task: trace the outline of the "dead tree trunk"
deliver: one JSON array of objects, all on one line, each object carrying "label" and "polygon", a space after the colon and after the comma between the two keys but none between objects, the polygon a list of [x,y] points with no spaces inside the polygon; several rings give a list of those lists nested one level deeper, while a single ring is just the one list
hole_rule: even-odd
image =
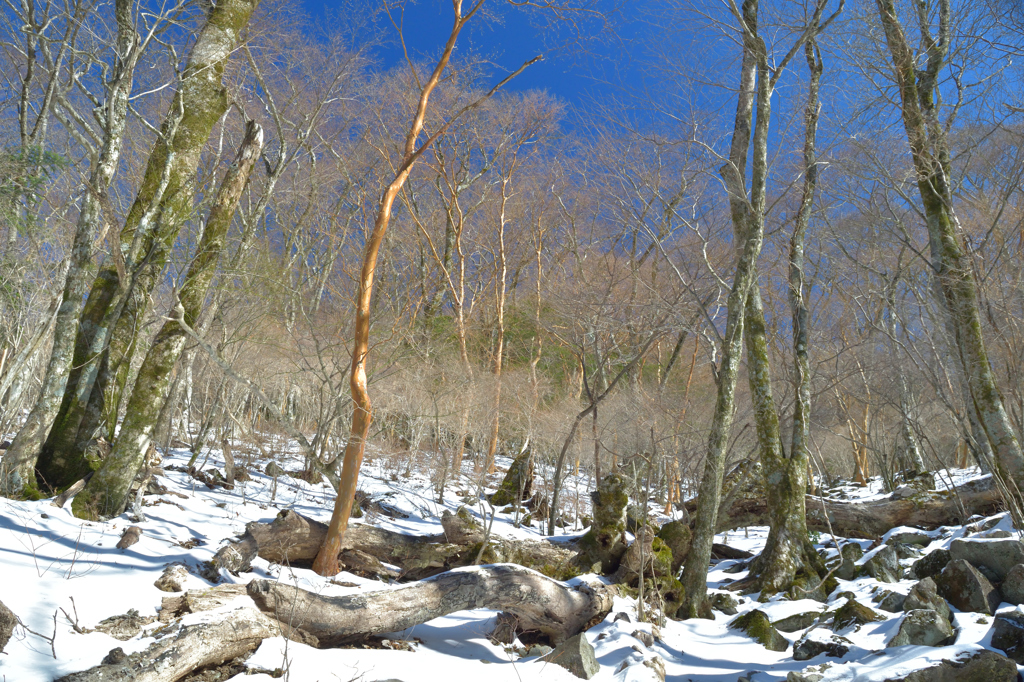
[{"label": "dead tree trunk", "polygon": [[500,610],[515,615],[521,630],[539,632],[557,644],[582,631],[593,619],[601,619],[611,610],[615,589],[604,586],[591,587],[587,585],[570,587],[527,568],[511,564],[461,568],[392,590],[327,598],[298,588],[264,580],[253,580],[248,587],[248,593],[259,609],[291,627],[316,637],[323,647],[349,640],[399,631],[457,611],[485,608]]},{"label": "dead tree trunk", "polygon": [[254,651],[263,639],[280,635],[280,627],[270,618],[253,608],[242,608],[221,615],[215,620],[179,627],[174,635],[163,637],[145,650],[128,656],[109,654],[104,663],[85,671],[60,677],[57,682],[175,682],[197,669],[222,663]]},{"label": "dead tree trunk", "polygon": [[[401,579],[422,579],[448,569],[472,563],[479,553],[484,531],[470,526],[456,515],[446,514],[442,521],[446,533],[423,536],[407,535],[367,525],[354,525],[346,531],[339,553],[341,563],[352,572],[394,575],[384,564],[399,566]],[[237,572],[246,571],[257,556],[274,563],[296,566],[310,566],[327,534],[327,525],[285,510],[270,524],[250,523],[240,540],[223,547],[206,567],[206,576],[215,581],[221,569]],[[575,551],[547,541],[514,541],[492,537],[484,555],[485,560],[493,562],[516,562],[557,578],[569,574]]]},{"label": "dead tree trunk", "polygon": [[[929,530],[948,525],[958,525],[974,514],[989,515],[1004,509],[1003,500],[992,478],[988,477],[963,485],[951,492],[920,493],[905,499],[889,499],[867,502],[839,502],[806,495],[807,525],[809,529],[824,532],[834,532],[837,536],[874,539],[896,526],[909,526]],[[769,519],[766,501],[763,497],[753,498],[738,497],[728,508],[721,510],[716,528],[716,533],[749,526],[768,525]],[[696,504],[691,501],[686,506],[692,512]]]}]

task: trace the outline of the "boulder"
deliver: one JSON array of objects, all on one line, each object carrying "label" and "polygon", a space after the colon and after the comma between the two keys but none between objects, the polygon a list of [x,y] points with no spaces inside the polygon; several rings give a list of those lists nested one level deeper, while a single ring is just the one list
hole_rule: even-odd
[{"label": "boulder", "polygon": [[938,588],[933,578],[926,578],[917,583],[911,590],[904,602],[903,609],[907,611],[925,609],[934,610],[948,620],[952,620],[952,614],[948,604],[938,593]]},{"label": "boulder", "polygon": [[896,635],[886,644],[891,647],[911,645],[932,646],[943,646],[954,643],[956,634],[948,620],[936,611],[929,609],[917,609],[908,611],[902,619]]},{"label": "boulder", "polygon": [[4,605],[3,602],[0,602],[0,652],[3,652],[6,645],[12,636],[15,628],[19,623],[17,616]]},{"label": "boulder", "polygon": [[847,543],[842,546],[840,550],[840,563],[835,575],[839,578],[845,580],[852,580],[856,578],[860,570],[856,562],[860,560],[863,555],[863,551],[859,544],[855,543]]},{"label": "boulder", "polygon": [[1024,564],[1024,543],[1014,538],[979,539],[971,538],[967,539],[955,539],[950,546],[950,552],[952,560],[962,560],[966,561],[976,568],[987,568],[994,573],[997,581],[1003,581],[1013,567],[1019,564]]},{"label": "boulder", "polygon": [[818,619],[821,614],[815,611],[811,611],[792,615],[772,623],[776,629],[782,632],[790,633],[806,629],[812,626]]},{"label": "boulder", "polygon": [[847,598],[846,603],[836,610],[833,618],[832,627],[834,631],[842,630],[854,624],[858,628],[867,623],[885,620],[886,618],[868,607],[863,605],[851,598]]},{"label": "boulder", "polygon": [[901,593],[888,590],[879,590],[873,599],[880,609],[892,613],[897,613],[904,610],[904,603],[907,596]]},{"label": "boulder", "polygon": [[979,650],[967,656],[951,660],[944,660],[925,668],[897,677],[887,679],[883,682],[1015,682],[1018,678],[1016,665],[1004,656],[989,650]]},{"label": "boulder", "polygon": [[185,591],[185,584],[189,574],[187,569],[183,566],[179,564],[175,564],[166,567],[160,577],[154,583],[155,587],[164,592],[181,592]]},{"label": "boulder", "polygon": [[533,494],[534,465],[531,451],[527,449],[514,460],[497,491],[493,494],[490,501],[494,506],[502,506],[517,503],[531,498]]},{"label": "boulder", "polygon": [[692,533],[688,525],[680,519],[667,523],[658,530],[656,537],[660,539],[668,546],[672,553],[672,569],[673,575],[678,573],[688,553],[692,538]]},{"label": "boulder", "polygon": [[774,627],[765,613],[758,608],[738,617],[728,624],[728,628],[740,630],[771,651],[782,652],[788,649],[789,643]]},{"label": "boulder", "polygon": [[909,571],[910,576],[919,580],[924,578],[933,577],[939,574],[951,559],[949,550],[943,549],[937,549],[920,559],[912,565]]},{"label": "boulder", "polygon": [[1012,604],[1024,604],[1024,564],[1019,564],[1010,569],[1000,588],[1003,600]]},{"label": "boulder", "polygon": [[927,533],[916,531],[905,531],[891,534],[887,540],[887,544],[899,543],[924,547],[928,546],[931,542],[931,538]]},{"label": "boulder", "polygon": [[948,564],[935,580],[940,595],[961,611],[970,611],[993,615],[1002,599],[989,580],[967,561],[960,559],[955,559]]},{"label": "boulder", "polygon": [[994,648],[1001,649],[1010,658],[1020,664],[1024,664],[1024,613],[1019,608],[1014,610],[997,614],[994,620],[991,643]]},{"label": "boulder", "polygon": [[793,659],[800,661],[808,660],[822,654],[831,657],[841,658],[847,654],[853,645],[850,640],[820,628],[815,628],[804,634],[794,645]]},{"label": "boulder", "polygon": [[624,537],[626,526],[625,512],[628,501],[626,481],[620,474],[613,472],[602,479],[596,490],[591,493],[594,512],[594,520],[589,530],[579,541],[579,554],[574,558],[574,563],[583,570],[589,571],[594,564],[600,563],[602,573],[611,573],[617,568],[626,549]]},{"label": "boulder", "polygon": [[552,651],[539,660],[559,665],[581,679],[589,679],[595,676],[600,670],[600,666],[596,660],[595,651],[583,633],[579,633],[560,644]]},{"label": "boulder", "polygon": [[726,615],[736,615],[738,612],[739,601],[731,594],[726,592],[724,593],[715,593],[709,596],[710,605],[713,609],[717,610]]},{"label": "boulder", "polygon": [[893,583],[902,579],[903,570],[899,563],[899,557],[895,549],[888,545],[883,545],[874,552],[863,564],[863,571],[880,582]]}]

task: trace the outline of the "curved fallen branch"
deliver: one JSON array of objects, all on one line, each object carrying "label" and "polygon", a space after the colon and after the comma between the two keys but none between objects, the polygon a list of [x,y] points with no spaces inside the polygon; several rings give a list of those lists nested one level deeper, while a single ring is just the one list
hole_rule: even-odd
[{"label": "curved fallen branch", "polygon": [[613,587],[588,585],[570,586],[518,565],[501,564],[457,569],[395,589],[340,597],[326,597],[298,588],[264,580],[253,580],[246,590],[259,609],[291,628],[305,632],[319,640],[321,646],[331,646],[355,639],[403,630],[439,617],[459,611],[486,608],[512,613],[517,619],[520,631],[537,631],[556,644],[584,630],[591,621],[602,619],[610,611],[616,591]]}]

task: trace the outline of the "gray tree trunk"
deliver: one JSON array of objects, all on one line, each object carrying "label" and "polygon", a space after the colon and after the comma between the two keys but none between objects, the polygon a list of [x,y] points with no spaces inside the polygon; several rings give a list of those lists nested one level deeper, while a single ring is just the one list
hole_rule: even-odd
[{"label": "gray tree trunk", "polygon": [[101,364],[109,361],[108,346],[111,338],[126,338],[119,329],[129,326],[132,318],[121,315],[134,295],[148,297],[166,258],[170,242],[193,209],[194,177],[199,158],[213,127],[227,109],[228,101],[221,74],[259,0],[228,0],[214,4],[192,50],[180,84],[147,165],[141,186],[120,235],[121,256],[102,268],[93,285],[81,317],[74,359],[75,369],[68,382],[58,417],[43,449],[38,468],[53,487],[65,487],[98,464],[87,459],[78,435]]},{"label": "gray tree trunk", "polygon": [[[42,448],[61,406],[71,370],[85,294],[93,275],[94,244],[103,226],[110,230],[117,229],[109,222],[113,219],[106,193],[117,169],[125,129],[127,108],[139,46],[132,15],[133,3],[128,0],[116,0],[115,11],[118,27],[116,50],[117,59],[103,114],[102,147],[94,160],[78,219],[60,306],[57,312],[52,347],[39,396],[28,417],[7,452],[0,467],[0,492],[10,495],[26,491],[30,494],[37,494],[34,470]],[[81,477],[71,474],[71,482]]]},{"label": "gray tree trunk", "polygon": [[[183,350],[188,337],[180,322],[170,318],[160,329],[143,362],[126,411],[125,419],[113,448],[86,487],[74,500],[71,508],[79,518],[111,517],[124,510],[131,484],[152,443],[152,436],[170,389],[172,371]],[[222,251],[228,231],[246,183],[263,147],[263,131],[254,121],[249,123],[237,156],[224,177],[212,207],[196,253],[186,275],[179,298],[177,314],[190,326],[195,324],[200,315]]]}]

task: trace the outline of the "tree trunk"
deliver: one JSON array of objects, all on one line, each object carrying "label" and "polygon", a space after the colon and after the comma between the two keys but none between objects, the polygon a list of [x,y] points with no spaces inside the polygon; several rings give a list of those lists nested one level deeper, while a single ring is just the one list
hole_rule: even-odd
[{"label": "tree trunk", "polygon": [[217,616],[207,621],[185,626],[178,625],[175,634],[165,633],[162,638],[142,651],[115,662],[104,663],[88,670],[60,677],[56,682],[176,682],[195,670],[219,664],[253,652],[264,639],[282,634],[280,625],[253,607],[246,607]]},{"label": "tree trunk", "polygon": [[[117,63],[103,110],[103,142],[92,168],[82,202],[70,255],[61,303],[56,315],[53,343],[39,396],[28,417],[5,455],[0,473],[0,492],[10,495],[28,489],[36,491],[34,470],[45,442],[60,408],[72,368],[84,298],[94,271],[92,262],[95,242],[102,229],[115,230],[107,193],[117,169],[126,125],[128,100],[133,84],[134,67],[139,55],[138,35],[135,31],[132,12],[133,3],[128,0],[116,0],[115,13],[118,26],[117,49]],[[68,485],[81,477],[71,476]]]},{"label": "tree trunk", "polygon": [[916,53],[908,44],[892,0],[876,0],[877,7],[894,67],[900,97],[903,122],[918,178],[917,183],[923,206],[931,254],[931,265],[955,332],[955,342],[970,392],[971,404],[967,408],[975,411],[995,457],[996,470],[1019,503],[1024,485],[1024,456],[1005,409],[985,347],[976,286],[969,257],[962,245],[957,221],[952,209],[950,149],[944,126],[937,116],[938,78],[946,62],[950,41],[950,0],[939,0],[939,37],[931,36],[927,25],[923,24],[922,50]]},{"label": "tree trunk", "polygon": [[591,621],[602,619],[610,611],[616,591],[614,587],[582,585],[571,587],[513,563],[456,569],[397,589],[338,597],[324,597],[302,589],[264,580],[253,580],[246,590],[259,609],[291,627],[317,637],[322,647],[336,645],[349,640],[403,630],[439,617],[462,610],[493,609],[511,613],[517,618],[519,630],[538,632],[557,644],[584,630]]},{"label": "tree trunk", "polygon": [[[160,329],[144,360],[128,405],[124,422],[111,452],[99,467],[84,491],[75,498],[71,508],[79,518],[113,517],[124,508],[131,483],[152,443],[152,435],[169,392],[172,371],[181,355],[188,337],[180,322],[170,318]],[[177,304],[176,315],[190,326],[195,324],[201,313],[231,223],[246,183],[263,146],[263,130],[254,122],[249,122],[245,136],[234,161],[224,177],[208,216],[207,223],[184,282]]]},{"label": "tree trunk", "polygon": [[[919,493],[908,499],[887,499],[868,502],[854,502],[827,500],[809,495],[805,497],[807,525],[810,529],[824,533],[832,532],[841,537],[877,539],[894,527],[907,526],[931,530],[943,526],[959,525],[975,514],[986,516],[996,513],[1005,508],[1000,492],[990,476],[961,486],[950,492]],[[715,529],[716,533],[757,525],[768,525],[772,522],[764,497],[739,498],[722,511]],[[696,505],[691,501],[686,504],[687,511],[695,512]]]},{"label": "tree trunk", "polygon": [[[123,339],[131,320],[122,314],[133,297],[145,301],[156,282],[177,231],[193,210],[194,178],[199,158],[213,127],[227,109],[228,99],[221,74],[259,0],[229,0],[214,4],[190,55],[189,60],[146,168],[138,193],[119,236],[120,250],[96,277],[81,315],[74,356],[74,369],[69,378],[59,413],[45,445],[39,464],[40,472],[52,487],[66,487],[97,464],[86,459],[79,433],[101,365],[110,362],[109,345],[111,338]],[[141,308],[135,315],[141,318]]]},{"label": "tree trunk", "polygon": [[804,247],[817,181],[815,145],[819,109],[818,94],[823,65],[813,37],[804,46],[810,73],[809,92],[805,115],[804,166],[804,188],[790,243],[788,295],[792,318],[794,363],[794,399],[791,444],[788,456],[782,444],[778,415],[772,395],[764,314],[756,283],[747,301],[746,337],[749,374],[770,520],[770,531],[763,551],[751,567],[751,574],[755,576],[762,595],[770,595],[790,589],[799,574],[806,588],[814,589],[824,572],[823,563],[809,540],[806,523],[805,495],[807,487],[809,424],[811,409],[809,343],[809,313],[805,299]]}]

